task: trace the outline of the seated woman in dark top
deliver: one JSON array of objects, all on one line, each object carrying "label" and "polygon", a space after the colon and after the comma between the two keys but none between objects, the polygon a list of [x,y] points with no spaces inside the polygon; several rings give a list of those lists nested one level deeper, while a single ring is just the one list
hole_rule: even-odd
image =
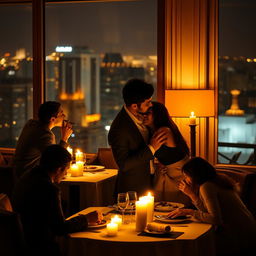
[{"label": "seated woman in dark top", "polygon": [[24,230],[25,236],[29,251],[29,255],[54,255],[56,256],[61,255],[60,250],[56,241],[56,237],[69,233],[81,231],[87,228],[88,223],[95,223],[101,220],[101,215],[97,212],[93,212],[86,215],[82,215],[66,220],[63,215],[60,198],[60,189],[53,183],[60,183],[66,173],[71,161],[71,156],[66,149],[59,145],[52,145],[47,147],[43,153],[40,161],[40,165],[23,175],[15,187],[12,203],[15,211],[19,213],[20,215]]},{"label": "seated woman in dark top", "polygon": [[157,201],[173,201],[183,203],[189,205],[191,201],[188,197],[180,192],[178,188],[178,184],[182,178],[182,174],[181,169],[184,163],[188,160],[189,154],[189,149],[186,143],[177,126],[170,117],[168,111],[165,106],[161,103],[157,102],[152,102],[152,107],[144,117],[144,123],[150,130],[154,137],[161,131],[165,131],[167,136],[167,142],[159,148],[154,155],[157,159],[159,163],[156,171],[154,189],[155,197]]}]

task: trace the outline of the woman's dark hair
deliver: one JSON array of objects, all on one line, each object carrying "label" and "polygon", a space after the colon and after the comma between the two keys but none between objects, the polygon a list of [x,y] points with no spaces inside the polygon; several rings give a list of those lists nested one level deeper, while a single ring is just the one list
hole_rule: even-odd
[{"label": "woman's dark hair", "polygon": [[153,122],[155,129],[157,129],[163,127],[168,127],[171,129],[175,143],[180,149],[183,152],[187,154],[189,154],[189,149],[185,140],[179,130],[177,126],[171,118],[165,105],[159,102],[153,101],[152,104],[152,108],[151,106],[153,117]]},{"label": "woman's dark hair", "polygon": [[40,166],[42,166],[47,172],[51,173],[57,171],[55,170],[61,167],[65,167],[71,162],[72,158],[70,153],[63,147],[57,144],[56,144],[48,146],[43,152],[40,161]]},{"label": "woman's dark hair", "polygon": [[61,105],[59,102],[53,101],[47,101],[40,105],[38,113],[38,117],[41,122],[46,124],[49,123],[51,118],[53,117],[57,117],[59,110],[59,109]]},{"label": "woman's dark hair", "polygon": [[139,104],[143,102],[147,99],[151,98],[154,92],[154,88],[151,84],[147,83],[143,80],[139,79],[132,79],[128,81],[127,82],[122,91],[124,101],[127,106],[129,106],[132,104]]},{"label": "woman's dark hair", "polygon": [[199,186],[208,181],[212,181],[213,182],[219,186],[228,189],[234,189],[235,185],[233,181],[227,176],[224,174],[217,174],[217,173],[215,169],[209,162],[204,159],[200,157],[193,157],[195,158],[191,158],[187,163],[186,162],[182,168],[183,173],[184,173],[191,178],[194,185],[199,185]]}]

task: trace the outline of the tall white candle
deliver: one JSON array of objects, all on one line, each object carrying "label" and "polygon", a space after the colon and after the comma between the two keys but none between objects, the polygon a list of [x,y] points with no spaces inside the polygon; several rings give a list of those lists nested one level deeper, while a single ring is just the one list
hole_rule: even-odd
[{"label": "tall white candle", "polygon": [[78,166],[79,176],[83,176],[84,164],[84,162],[82,161],[77,161],[76,164]]},{"label": "tall white candle", "polygon": [[191,114],[189,118],[189,124],[192,125],[196,125],[196,115],[195,117],[194,112],[191,112]]},{"label": "tall white candle", "polygon": [[151,194],[150,191],[146,197],[148,202],[147,209],[147,222],[151,222],[153,221],[154,211],[154,198]]},{"label": "tall white candle", "polygon": [[143,231],[145,229],[147,222],[147,206],[148,202],[142,198],[140,201],[136,201],[136,217],[135,215],[136,223],[136,231],[139,232]]},{"label": "tall white candle", "polygon": [[112,223],[107,224],[107,235],[110,236],[116,236],[117,234],[118,228],[118,224],[114,223],[110,222]]}]

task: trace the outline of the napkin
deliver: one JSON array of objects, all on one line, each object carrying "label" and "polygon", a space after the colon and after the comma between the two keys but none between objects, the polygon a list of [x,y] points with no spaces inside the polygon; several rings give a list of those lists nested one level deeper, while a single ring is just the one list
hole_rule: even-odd
[{"label": "napkin", "polygon": [[182,235],[183,233],[184,235],[184,232],[180,232],[176,231],[164,233],[149,233],[144,231],[140,233],[139,232],[138,236],[147,236],[152,237],[167,238],[175,239]]},{"label": "napkin", "polygon": [[166,233],[171,231],[171,226],[167,224],[162,224],[151,222],[147,224],[146,229],[150,231],[160,232],[164,232]]}]

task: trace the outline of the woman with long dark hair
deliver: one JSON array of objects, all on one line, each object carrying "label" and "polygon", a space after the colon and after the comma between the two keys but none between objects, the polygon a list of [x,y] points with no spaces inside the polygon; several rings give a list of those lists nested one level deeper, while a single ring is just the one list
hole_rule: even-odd
[{"label": "woman with long dark hair", "polygon": [[181,168],[188,159],[189,155],[189,149],[185,140],[179,130],[177,126],[171,118],[164,104],[157,102],[152,102],[152,106],[146,115],[144,115],[144,123],[149,129],[151,133],[154,137],[159,133],[164,131],[166,133],[167,139],[164,145],[163,145],[156,151],[154,155],[157,159],[160,164],[157,166],[161,166],[156,169],[154,189],[155,197],[157,201],[173,201],[188,204],[190,203],[190,199],[185,195],[179,191],[177,184],[178,184],[182,177]]},{"label": "woman with long dark hair", "polygon": [[241,200],[236,190],[235,183],[229,177],[224,174],[218,174],[213,166],[201,157],[196,157],[189,160],[183,167],[184,180],[180,183],[179,188],[183,193],[190,197],[197,209],[176,209],[167,215],[172,218],[187,215],[191,215],[195,220],[215,225],[216,235],[217,254],[220,255],[230,256],[247,255],[252,255],[248,250],[256,248],[256,222],[253,216]]}]

